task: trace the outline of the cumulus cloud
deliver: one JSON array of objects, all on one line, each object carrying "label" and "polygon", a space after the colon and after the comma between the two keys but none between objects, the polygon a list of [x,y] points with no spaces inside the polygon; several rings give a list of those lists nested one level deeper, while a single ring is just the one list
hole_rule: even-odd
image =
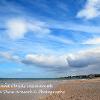
[{"label": "cumulus cloud", "polygon": [[65,55],[58,55],[60,56],[52,55],[38,55],[30,54],[26,55],[25,59],[21,61],[23,62],[22,63],[29,65],[34,65],[46,68],[50,67],[53,68],[51,67],[56,68],[70,68],[72,67],[77,68],[81,68],[96,66],[100,65],[100,48],[94,48],[94,49],[81,51],[73,54],[73,53]]},{"label": "cumulus cloud", "polygon": [[27,21],[23,19],[12,19],[8,21],[6,25],[7,29],[7,33],[10,38],[14,40],[20,39],[24,37],[26,33],[30,31],[34,33],[36,33],[34,34],[41,36],[39,35],[43,36],[41,35],[50,33],[50,29],[45,26],[47,25],[43,22],[39,21]]},{"label": "cumulus cloud", "polygon": [[15,20],[11,20],[7,22],[7,32],[10,38],[16,40],[14,39],[19,39],[23,37],[24,37],[24,35],[27,31],[27,23],[25,21],[21,20],[17,20],[13,19]]},{"label": "cumulus cloud", "polygon": [[87,0],[87,2],[84,8],[78,12],[77,17],[80,18],[91,19],[97,17],[99,17],[100,15],[100,0]]},{"label": "cumulus cloud", "polygon": [[98,48],[94,49],[85,51],[82,51],[78,53],[74,54],[72,54],[68,57],[67,58],[68,63],[70,67],[78,67],[79,68],[91,66],[95,65],[100,64],[100,48]]},{"label": "cumulus cloud", "polygon": [[28,54],[23,58],[22,58],[18,56],[13,55],[9,53],[4,52],[0,52],[0,56],[5,58],[6,59],[11,60],[9,61],[14,61],[19,63],[24,64],[28,66],[35,66],[47,69],[57,70],[60,71],[60,70],[63,71],[67,69],[74,68],[74,69],[77,68],[88,68],[89,66],[89,70],[90,69],[94,67],[98,68],[100,65],[100,48],[94,48],[94,49],[81,51],[76,53],[67,54],[63,55],[49,55],[39,54],[41,55],[37,54]]},{"label": "cumulus cloud", "polygon": [[26,55],[25,59],[21,61],[25,64],[31,65],[35,65],[40,66],[47,68],[45,67],[59,67],[57,68],[62,67],[67,67],[68,65],[67,66],[66,56],[62,55],[63,56],[48,55],[39,55],[29,54],[27,55]]}]

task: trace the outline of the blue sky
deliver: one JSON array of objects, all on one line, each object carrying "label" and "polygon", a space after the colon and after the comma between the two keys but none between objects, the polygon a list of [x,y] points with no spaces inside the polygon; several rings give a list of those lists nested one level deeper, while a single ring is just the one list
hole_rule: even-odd
[{"label": "blue sky", "polygon": [[0,0],[0,77],[7,78],[5,77],[14,78],[38,78],[59,77],[67,75],[92,74],[90,73],[100,73],[100,5],[100,0]]}]

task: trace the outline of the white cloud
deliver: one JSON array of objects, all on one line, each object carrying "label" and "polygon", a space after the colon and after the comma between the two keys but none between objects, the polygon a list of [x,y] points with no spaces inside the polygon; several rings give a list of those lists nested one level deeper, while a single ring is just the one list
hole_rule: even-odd
[{"label": "white cloud", "polygon": [[87,0],[87,2],[85,6],[82,10],[78,12],[77,17],[81,18],[90,19],[97,17],[99,17],[100,15],[100,0]]},{"label": "white cloud", "polygon": [[13,55],[8,52],[0,52],[0,56],[8,60],[19,62],[20,61],[19,56]]},{"label": "white cloud", "polygon": [[67,30],[78,31],[82,32],[95,33],[100,33],[100,29],[99,26],[89,25],[91,26],[87,25],[83,25],[72,23],[65,23],[53,21],[49,22],[50,21],[45,22],[36,20],[29,20],[19,19],[15,18],[17,19],[12,19],[7,22],[7,33],[10,38],[14,40],[20,39],[24,37],[26,35],[24,34],[29,34],[29,32],[30,30],[32,34],[33,33],[35,36],[47,38],[50,40],[50,39],[52,40],[66,44],[75,43],[71,40],[60,36],[55,36],[49,33],[53,32],[52,31],[52,29],[58,29]]},{"label": "white cloud", "polygon": [[10,38],[16,40],[14,39],[19,39],[23,37],[24,37],[24,35],[27,31],[27,23],[25,21],[21,20],[17,20],[13,19],[13,20],[8,21],[7,26],[7,32]]},{"label": "white cloud", "polygon": [[78,67],[78,68],[91,66],[98,65],[99,64],[100,66],[100,48],[96,48],[94,49],[88,50],[77,52],[79,53],[69,55],[69,57],[67,57],[67,61],[68,61],[70,67]]},{"label": "white cloud", "polygon": [[59,70],[64,69],[66,70],[68,67],[68,69],[73,68],[84,68],[89,67],[90,70],[92,68],[93,70],[93,66],[97,68],[98,67],[100,67],[97,65],[100,65],[100,48],[98,47],[99,48],[94,48],[82,51],[78,51],[77,53],[73,53],[61,55],[45,55],[39,54],[41,55],[35,54],[27,54],[23,60],[21,60],[21,62],[27,65],[35,66],[39,66],[43,68],[51,68],[52,70],[61,69]]},{"label": "white cloud", "polygon": [[34,20],[30,22],[31,21],[27,21],[22,19],[12,19],[7,22],[7,27],[6,25],[7,29],[7,33],[10,38],[14,40],[23,38],[25,35],[25,33],[29,32],[30,31],[31,31],[37,35],[39,36],[43,36],[42,35],[50,33],[50,29],[45,26],[47,25],[43,22],[39,21],[34,21]]},{"label": "white cloud", "polygon": [[83,42],[83,44],[100,44],[100,38],[93,38],[91,39],[86,40],[88,41]]},{"label": "white cloud", "polygon": [[28,54],[28,56],[27,54],[25,58],[22,62],[25,64],[27,64],[32,65],[30,64],[44,67],[55,67],[53,68],[57,67],[55,68],[59,67],[57,68],[62,67],[67,67],[68,65],[67,66],[66,56],[62,55],[63,56],[49,55],[40,55]]},{"label": "white cloud", "polygon": [[7,33],[10,38],[14,40],[15,40],[19,39],[24,38],[25,34],[30,34],[28,33],[29,31],[34,32],[32,33],[36,35],[34,36],[43,37],[45,38],[46,37],[49,39],[59,42],[66,44],[72,43],[74,42],[70,40],[65,38],[61,37],[54,36],[50,34],[51,32],[51,27],[49,27],[47,23],[41,21],[35,20],[29,21],[31,20],[27,21],[22,19],[11,19],[13,20],[9,20],[7,23]]},{"label": "white cloud", "polygon": [[0,56],[3,57],[8,60],[18,62],[16,63],[24,64],[30,66],[35,66],[43,68],[49,68],[53,70],[61,70],[65,69],[65,71],[68,67],[69,69],[72,68],[84,68],[89,67],[89,69],[93,68],[94,67],[98,68],[100,65],[100,49],[98,46],[97,48],[87,49],[89,50],[78,51],[77,53],[73,53],[60,55],[50,54],[51,55],[44,54],[46,55],[42,54],[28,54],[23,58],[22,58],[18,56],[16,56],[6,52],[0,52]]},{"label": "white cloud", "polygon": [[45,55],[31,54],[27,54],[23,60],[22,59],[22,63],[29,65],[34,65],[46,68],[52,67],[50,68],[69,68],[73,67],[80,68],[89,67],[98,66],[100,63],[100,48],[98,47],[99,48],[94,48],[82,51],[78,51],[77,53],[73,53],[61,55]]}]

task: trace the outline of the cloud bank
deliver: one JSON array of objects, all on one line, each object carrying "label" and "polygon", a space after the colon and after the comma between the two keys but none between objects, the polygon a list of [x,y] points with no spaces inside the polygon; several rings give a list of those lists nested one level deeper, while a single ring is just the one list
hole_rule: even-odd
[{"label": "cloud bank", "polygon": [[100,67],[97,65],[100,65],[100,48],[94,48],[94,49],[82,51],[75,53],[68,54],[62,55],[45,55],[41,54],[43,55],[39,54],[41,55],[37,54],[28,54],[23,58],[16,56],[14,56],[8,53],[3,53],[5,52],[0,53],[0,56],[5,57],[3,58],[7,59],[11,61],[14,61],[24,64],[28,66],[35,66],[43,68],[48,68],[55,69],[62,68],[60,69],[66,68],[64,69],[73,67],[76,68],[82,68],[95,66]]},{"label": "cloud bank", "polygon": [[98,48],[94,49],[85,51],[82,51],[73,55],[69,56],[67,59],[68,63],[70,67],[78,67],[76,68],[86,67],[94,65],[98,65],[99,64],[100,66],[100,48]]},{"label": "cloud bank", "polygon": [[66,56],[62,55],[63,56],[49,55],[39,55],[30,54],[26,55],[25,59],[21,61],[25,64],[30,65],[35,65],[45,67],[67,67],[68,65],[67,66]]}]

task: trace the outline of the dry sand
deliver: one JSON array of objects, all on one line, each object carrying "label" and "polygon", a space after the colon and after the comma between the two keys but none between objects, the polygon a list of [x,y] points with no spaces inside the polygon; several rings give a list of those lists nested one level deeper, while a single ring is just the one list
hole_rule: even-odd
[{"label": "dry sand", "polygon": [[65,90],[65,93],[63,94],[53,94],[48,96],[44,98],[39,99],[42,100],[100,100],[100,78],[98,78],[96,79],[82,80],[71,80],[67,82],[64,84],[59,85],[56,89],[55,87],[55,90]]},{"label": "dry sand", "polygon": [[[41,80],[43,81],[24,81],[24,85],[25,84],[32,84],[36,83],[37,85],[37,83],[42,84],[48,84],[50,83],[54,85],[55,86],[51,89],[49,90],[52,91],[57,91],[62,90],[60,91],[65,91],[65,93],[61,93],[57,94],[56,93],[49,95],[51,94],[0,94],[0,100],[100,100],[100,78],[95,78],[97,79],[77,80],[61,80],[57,81],[55,80],[47,81]],[[18,81],[13,81],[16,83],[21,84],[23,83],[22,81],[18,83]],[[12,81],[7,82],[9,83]],[[20,89],[20,90],[24,90],[23,89]],[[15,89],[10,89],[13,90]],[[28,89],[24,89],[25,90],[26,90]]]}]

